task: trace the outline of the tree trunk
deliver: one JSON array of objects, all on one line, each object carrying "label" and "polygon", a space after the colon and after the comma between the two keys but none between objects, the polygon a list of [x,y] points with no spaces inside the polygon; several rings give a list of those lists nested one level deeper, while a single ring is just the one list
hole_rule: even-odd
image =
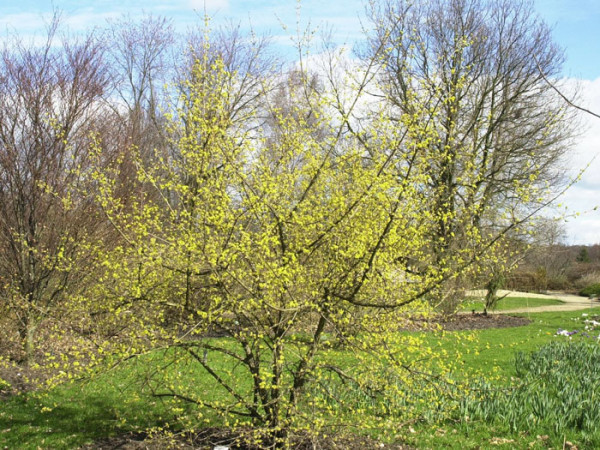
[{"label": "tree trunk", "polygon": [[28,367],[32,365],[34,361],[34,355],[36,347],[35,342],[35,337],[38,325],[38,323],[34,315],[29,312],[27,316],[21,323],[19,329],[19,333],[21,340],[21,344],[23,349],[24,355],[20,362],[24,363]]}]

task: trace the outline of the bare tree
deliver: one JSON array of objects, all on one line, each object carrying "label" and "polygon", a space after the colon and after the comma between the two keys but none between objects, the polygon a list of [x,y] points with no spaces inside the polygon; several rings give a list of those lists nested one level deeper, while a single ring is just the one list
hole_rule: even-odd
[{"label": "bare tree", "polygon": [[108,84],[103,64],[103,48],[93,36],[74,41],[65,39],[57,43],[58,16],[49,25],[46,43],[41,46],[27,45],[15,38],[1,50],[0,63],[0,268],[2,301],[16,321],[26,360],[31,361],[35,348],[35,333],[41,322],[55,313],[71,287],[86,274],[85,262],[81,259],[83,245],[92,229],[97,226],[92,204],[79,190],[84,179],[91,137],[90,132],[103,122],[101,98]]},{"label": "bare tree", "polygon": [[[371,36],[371,56],[378,48],[381,64],[381,83],[384,99],[393,105],[399,128],[409,121],[421,123],[423,152],[431,156],[429,188],[432,211],[441,211],[432,241],[433,262],[441,266],[455,254],[484,241],[492,242],[499,231],[518,223],[561,186],[561,159],[569,148],[574,131],[574,111],[565,104],[544,78],[558,76],[563,59],[562,51],[552,42],[550,30],[535,14],[529,0],[434,0],[430,2],[390,0],[371,8],[372,20],[379,25]],[[474,240],[473,232],[481,235]]]},{"label": "bare tree", "polygon": [[[565,242],[566,233],[564,226],[559,220],[541,217],[534,221],[528,241],[528,248],[524,254],[522,266],[519,271],[521,275],[528,274],[533,280],[533,288],[538,291],[545,291],[553,285],[564,288],[567,281],[567,275],[574,259],[570,248]],[[563,284],[563,286],[557,286],[557,284]]]},{"label": "bare tree", "polygon": [[111,23],[107,33],[109,45],[108,59],[110,64],[115,91],[119,101],[111,103],[120,119],[121,133],[128,137],[128,146],[135,146],[146,158],[150,158],[154,152],[165,148],[164,127],[164,118],[161,111],[163,106],[165,85],[172,80],[174,69],[174,55],[175,33],[169,21],[165,18],[148,15],[137,21],[127,16]]},{"label": "bare tree", "polygon": [[208,23],[206,22],[187,35],[183,43],[184,47],[179,52],[187,56],[181,60],[176,69],[176,82],[184,99],[187,94],[185,86],[190,81],[195,82],[200,81],[194,73],[194,67],[200,60],[213,68],[217,60],[230,75],[225,81],[227,90],[227,113],[233,129],[253,130],[260,126],[269,114],[265,108],[264,95],[274,90],[282,78],[279,72],[280,66],[278,59],[272,52],[268,37],[244,33],[238,24],[232,22],[213,31],[209,30]]}]

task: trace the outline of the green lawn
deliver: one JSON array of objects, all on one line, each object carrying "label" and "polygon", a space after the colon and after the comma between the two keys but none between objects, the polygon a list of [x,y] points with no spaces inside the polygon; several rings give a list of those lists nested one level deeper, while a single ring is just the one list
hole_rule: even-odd
[{"label": "green lawn", "polygon": [[[160,355],[155,359],[135,362],[85,383],[78,382],[45,392],[18,396],[0,400],[0,448],[36,449],[41,448],[75,448],[107,436],[142,431],[172,422],[176,413],[180,418],[186,411],[170,409],[170,405],[155,398],[139,394],[139,381],[147,369],[147,364],[161,364],[165,355]],[[515,374],[514,356],[516,352],[530,352],[551,341],[565,340],[570,338],[555,335],[558,329],[582,329],[582,314],[590,311],[520,314],[531,319],[533,323],[522,327],[473,331],[427,333],[424,345],[430,347],[434,353],[445,355],[438,361],[442,366],[446,360],[452,362],[455,372],[450,376],[459,382],[484,378],[499,388],[510,384]],[[512,432],[501,423],[427,420],[429,404],[424,404],[421,418],[396,428],[394,433],[378,434],[378,429],[371,429],[368,433],[383,440],[400,440],[418,448],[483,448],[500,443],[500,448],[559,448],[564,439],[583,443],[589,438],[575,432],[557,436],[551,430],[535,429]],[[210,379],[189,380],[209,396],[219,395],[218,390],[211,389]],[[219,426],[217,418],[207,413],[196,426]],[[341,349],[338,357],[349,362],[354,360],[354,355]],[[539,433],[551,435],[548,441],[535,438]],[[361,433],[366,431],[358,427],[354,432]],[[600,314],[600,309],[596,309],[593,314]]]},{"label": "green lawn", "polygon": [[[549,298],[538,298],[516,297],[505,297],[499,301],[494,310],[499,311],[516,309],[521,308],[530,308],[554,305],[562,304],[565,303],[557,299]],[[475,300],[467,299],[461,307],[462,310],[469,311],[475,310],[477,312],[482,312],[484,308],[484,304],[482,300]]]},{"label": "green lawn", "polygon": [[[526,326],[510,328],[490,329],[472,332],[454,332],[450,335],[471,335],[477,337],[471,341],[463,340],[459,345],[447,339],[437,342],[449,355],[458,359],[462,368],[459,378],[463,376],[484,378],[499,387],[510,385],[516,375],[514,359],[517,352],[529,353],[552,341],[565,341],[571,338],[556,335],[558,329],[577,330],[582,331],[584,327],[582,314],[600,314],[600,307],[592,310],[565,312],[553,312],[517,314],[531,319],[532,323]],[[415,434],[408,434],[408,442],[420,448],[524,448],[561,448],[564,441],[579,442],[592,438],[574,431],[558,436],[553,434],[553,430],[544,428],[537,429],[532,425],[530,430],[523,429],[516,433],[508,431],[506,424],[481,422],[459,423],[450,422],[441,424],[431,424],[423,423],[415,428]],[[589,341],[598,345],[598,340],[585,338],[578,334],[570,339],[577,341]],[[538,434],[543,437],[550,435],[549,440],[537,439]],[[600,431],[593,438],[600,443]],[[594,446],[580,445],[579,448],[598,448]],[[433,335],[431,343],[436,343]]]}]

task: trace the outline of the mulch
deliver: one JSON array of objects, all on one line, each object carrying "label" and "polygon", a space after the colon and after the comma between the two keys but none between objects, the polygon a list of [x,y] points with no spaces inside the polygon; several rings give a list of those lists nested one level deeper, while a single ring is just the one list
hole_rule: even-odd
[{"label": "mulch", "polygon": [[[194,433],[183,433],[172,436],[149,436],[144,433],[132,433],[100,440],[82,447],[81,450],[160,450],[166,448],[184,450],[212,450],[216,448],[226,448],[230,450],[260,450],[265,447],[254,445],[237,444],[235,436],[229,429],[221,428],[207,428]],[[289,448],[296,450],[312,450],[316,448],[323,450],[365,450],[376,449],[413,450],[414,448],[399,443],[385,444],[365,436],[350,434],[348,435],[329,436],[320,438],[298,436],[293,439]]]},{"label": "mulch", "polygon": [[524,317],[520,317],[503,314],[488,314],[476,313],[474,314],[458,314],[450,317],[440,322],[443,329],[449,331],[472,330],[478,330],[492,328],[503,328],[524,326],[530,324],[531,320]]}]

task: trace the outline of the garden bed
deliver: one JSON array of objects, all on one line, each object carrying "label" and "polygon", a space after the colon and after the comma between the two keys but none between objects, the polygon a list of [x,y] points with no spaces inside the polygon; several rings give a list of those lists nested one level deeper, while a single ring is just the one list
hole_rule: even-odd
[{"label": "garden bed", "polygon": [[[80,450],[159,450],[165,448],[184,449],[182,450],[201,449],[212,450],[220,446],[232,450],[259,450],[263,447],[235,444],[235,436],[228,429],[212,427],[193,433],[182,433],[172,436],[149,436],[145,433],[130,433],[100,440],[88,445],[83,446]],[[297,436],[292,439],[292,449],[297,450],[307,450],[316,448],[327,449],[338,449],[357,450],[383,448],[397,450],[410,450],[415,448],[398,443],[384,444],[366,436],[349,434],[347,435],[337,435],[317,438]]]},{"label": "garden bed", "polygon": [[469,330],[476,330],[492,328],[503,328],[524,326],[530,324],[531,320],[527,318],[502,314],[490,314],[477,313],[473,314],[458,314],[442,322],[441,324],[444,330],[450,331]]}]

